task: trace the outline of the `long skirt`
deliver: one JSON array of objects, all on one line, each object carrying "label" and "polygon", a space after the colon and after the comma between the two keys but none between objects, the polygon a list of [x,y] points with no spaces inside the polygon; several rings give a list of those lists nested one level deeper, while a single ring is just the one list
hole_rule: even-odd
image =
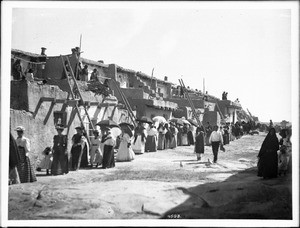
[{"label": "long skirt", "polygon": [[187,146],[188,144],[188,139],[187,134],[182,134],[182,146]]},{"label": "long skirt", "polygon": [[177,135],[177,146],[182,146],[182,135],[183,134],[179,133]]},{"label": "long skirt", "polygon": [[104,145],[103,158],[102,164],[102,168],[111,168],[115,167],[114,151],[114,147],[109,145]]},{"label": "long skirt", "polygon": [[54,175],[58,175],[67,174],[69,172],[68,165],[68,155],[63,151],[57,150],[57,151],[55,150],[53,154],[53,160],[51,168],[51,174]]},{"label": "long skirt", "polygon": [[86,144],[82,152],[82,155],[80,163],[80,167],[82,168],[86,168],[88,165],[88,158],[87,147]]},{"label": "long skirt", "polygon": [[229,144],[229,134],[225,134],[224,133],[223,138],[224,145]]},{"label": "long skirt", "polygon": [[21,147],[18,147],[20,155],[20,162],[17,167],[19,175],[20,181],[22,183],[33,182],[37,181],[33,165],[30,160],[26,155],[25,149]]},{"label": "long skirt", "polygon": [[173,149],[177,147],[177,137],[176,136],[172,136],[171,139],[169,147],[171,149]]},{"label": "long skirt", "polygon": [[145,152],[156,152],[157,150],[157,146],[156,137],[152,135],[148,135],[146,139],[145,148]]},{"label": "long skirt", "polygon": [[44,157],[41,161],[39,165],[39,168],[44,169],[51,169],[52,163],[51,159],[51,155],[44,155]]},{"label": "long skirt", "polygon": [[138,135],[136,141],[132,144],[132,148],[135,154],[143,154],[145,151],[145,142],[142,141],[142,136],[140,135]]},{"label": "long skirt", "polygon": [[81,154],[82,152],[81,145],[76,145],[78,146],[73,146],[71,150],[71,169],[74,170],[78,170],[80,165],[80,160],[82,155]]},{"label": "long skirt", "polygon": [[17,184],[21,183],[20,180],[17,168],[16,166],[12,167],[9,167],[9,184]]},{"label": "long skirt", "polygon": [[278,173],[278,156],[276,151],[268,150],[259,158],[258,167],[258,176],[262,176],[264,178],[273,178],[277,177]]},{"label": "long skirt", "polygon": [[164,150],[165,148],[165,134],[159,133],[158,138],[158,144],[157,149],[160,150]]},{"label": "long skirt", "polygon": [[121,141],[116,158],[116,159],[118,162],[129,161],[133,160],[135,155],[130,145],[128,148],[128,143],[125,141]]},{"label": "long skirt", "polygon": [[194,137],[192,132],[190,130],[187,134],[188,141],[188,145],[194,145]]},{"label": "long skirt", "polygon": [[96,164],[101,165],[102,163],[103,156],[101,152],[98,150],[96,149],[98,148],[92,148],[90,152],[90,163],[91,165]]}]

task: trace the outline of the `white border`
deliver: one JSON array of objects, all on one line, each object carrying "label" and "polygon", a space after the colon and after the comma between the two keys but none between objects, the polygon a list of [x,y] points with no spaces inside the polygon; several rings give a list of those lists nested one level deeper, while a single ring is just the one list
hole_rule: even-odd
[{"label": "white border", "polygon": [[8,142],[9,122],[9,112],[10,87],[5,85],[10,85],[10,77],[6,77],[10,74],[10,63],[11,41],[11,23],[12,9],[16,7],[19,8],[82,8],[82,2],[42,2],[34,1],[30,2],[14,1],[2,2],[1,21],[2,25],[1,60],[1,97],[1,168],[2,166],[1,175],[1,202],[1,226],[46,226],[50,223],[54,225],[65,226],[87,226],[172,226],[176,227],[183,226],[197,227],[201,226],[246,227],[252,227],[256,226],[263,227],[270,227],[274,226],[278,227],[295,226],[299,226],[299,153],[299,140],[299,48],[299,6],[297,1],[253,2],[162,2],[84,2],[84,8],[95,8],[99,7],[104,8],[156,8],[167,9],[179,7],[189,9],[197,7],[204,9],[291,9],[292,28],[292,96],[291,100],[292,110],[293,138],[293,216],[293,220],[197,220],[193,219],[189,220],[93,220],[32,220],[7,221],[8,214],[7,210],[8,200],[8,187],[4,180],[6,180],[8,175],[8,165],[4,162],[8,160],[8,145],[2,142]]}]

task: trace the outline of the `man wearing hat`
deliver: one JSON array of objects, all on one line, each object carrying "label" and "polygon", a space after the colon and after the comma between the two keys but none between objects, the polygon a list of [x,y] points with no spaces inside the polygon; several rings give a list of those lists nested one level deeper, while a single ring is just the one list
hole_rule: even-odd
[{"label": "man wearing hat", "polygon": [[67,140],[67,136],[62,134],[64,127],[59,125],[56,128],[58,134],[54,136],[53,141],[54,145],[53,146],[53,160],[51,169],[51,173],[52,175],[56,175],[67,174],[68,172],[68,159],[67,146],[68,142]]},{"label": "man wearing hat", "polygon": [[18,137],[17,136],[16,142],[20,156],[20,162],[18,165],[18,171],[21,183],[32,182],[37,181],[36,176],[34,170],[33,164],[31,162],[29,158],[30,148],[30,141],[28,138],[24,137],[24,133],[25,129],[23,126],[18,126],[16,129]]}]

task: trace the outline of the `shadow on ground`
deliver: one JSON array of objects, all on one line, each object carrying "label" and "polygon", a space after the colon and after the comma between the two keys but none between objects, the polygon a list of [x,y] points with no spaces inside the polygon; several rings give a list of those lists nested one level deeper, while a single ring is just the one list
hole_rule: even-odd
[{"label": "shadow on ground", "polygon": [[222,182],[218,182],[203,184],[189,188],[177,188],[190,197],[184,202],[166,212],[161,218],[164,219],[176,218],[183,219],[277,219],[292,220],[292,179],[290,174],[273,179],[264,180],[256,176],[257,168],[250,168],[234,175]]}]

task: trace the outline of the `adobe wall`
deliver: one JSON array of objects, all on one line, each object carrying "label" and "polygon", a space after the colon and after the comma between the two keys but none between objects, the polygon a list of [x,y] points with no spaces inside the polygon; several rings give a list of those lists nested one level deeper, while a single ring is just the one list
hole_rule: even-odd
[{"label": "adobe wall", "polygon": [[[57,103],[53,106],[53,110],[50,110],[51,102],[43,102],[38,108],[37,107],[40,98],[43,97],[50,97],[58,99],[65,98],[67,97],[67,92],[62,91],[58,86],[52,85],[38,85],[36,82],[31,84],[26,81],[11,81],[11,88],[12,91],[11,96],[10,127],[12,133],[16,138],[16,132],[13,130],[19,125],[24,126],[26,130],[25,134],[31,141],[31,149],[34,155],[35,159],[37,159],[39,154],[48,146],[52,146],[53,140],[53,136],[57,133],[55,129],[53,112],[56,111],[61,111],[63,104],[61,103]],[[114,97],[109,97],[105,99],[103,103],[113,104],[115,106],[102,107],[98,109],[94,106],[87,108],[90,117],[94,123],[96,123],[103,119],[107,119],[110,117],[117,122],[125,120],[127,113],[115,107],[119,101]],[[67,114],[66,119],[67,125],[71,117],[74,117],[72,124],[70,125],[69,132],[65,129],[63,133],[68,135],[69,142],[68,143],[69,153],[71,148],[71,138],[75,132],[75,127],[82,125],[77,114],[72,115],[72,106],[68,106],[65,110]],[[83,91],[82,93],[86,100],[93,101],[102,101],[102,96],[95,96],[91,91],[85,92]],[[89,130],[89,123],[84,111],[83,107],[80,107],[80,112],[87,130]],[[36,108],[37,108],[37,112],[35,112]]]},{"label": "adobe wall", "polygon": [[221,122],[221,119],[219,113],[216,111],[205,111],[203,118],[203,125],[206,126],[207,124],[207,122],[209,122],[211,126],[217,125],[219,126]]},{"label": "adobe wall", "polygon": [[[178,104],[178,107],[182,107],[189,106],[189,103],[187,99],[181,98],[165,98],[165,100],[173,102]],[[200,99],[196,100],[192,100],[193,104],[194,104],[195,108],[204,108],[204,101]]]}]

